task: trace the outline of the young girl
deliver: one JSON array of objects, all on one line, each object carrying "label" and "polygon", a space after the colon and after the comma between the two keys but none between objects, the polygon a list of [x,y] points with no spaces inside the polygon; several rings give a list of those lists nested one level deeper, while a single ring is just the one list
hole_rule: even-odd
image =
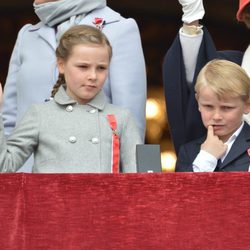
[{"label": "young girl", "polygon": [[212,172],[215,171],[248,171],[250,164],[250,127],[247,123],[243,121],[243,115],[250,113],[250,79],[244,70],[238,65],[232,62],[224,60],[212,60],[201,70],[197,78],[195,89],[198,106],[204,127],[207,128],[207,136],[200,138],[181,146],[176,165],[176,171]]},{"label": "young girl", "polygon": [[1,145],[0,158],[0,166],[1,172],[14,172],[19,169],[33,152],[35,160],[32,172],[41,173],[98,173],[123,172],[136,172],[135,152],[136,144],[142,143],[134,120],[129,111],[108,103],[102,90],[105,81],[107,77],[112,50],[109,42],[103,33],[96,28],[85,25],[79,25],[72,28],[63,34],[56,52],[59,78],[52,92],[53,99],[47,103],[33,105],[28,111],[14,131],[6,140],[4,136],[3,126],[1,118],[1,132],[0,141]]},{"label": "young girl", "polygon": [[[125,18],[119,13],[108,7],[106,0],[33,0],[33,5],[34,11],[40,21],[35,24],[25,24],[20,30],[14,47],[9,65],[7,78],[5,83],[4,100],[2,111],[5,134],[9,135],[20,121],[24,114],[31,105],[35,103],[43,103],[45,99],[48,99],[52,88],[58,77],[58,70],[56,66],[56,59],[55,52],[59,38],[63,32],[73,25],[83,24],[93,26],[100,28],[110,41],[114,52],[109,67],[109,76],[106,80],[103,89],[110,103],[129,109],[134,116],[142,138],[145,136],[145,112],[147,91],[145,63],[141,41],[140,33],[136,21],[132,18]],[[30,172],[34,160],[30,158],[19,171]]]}]

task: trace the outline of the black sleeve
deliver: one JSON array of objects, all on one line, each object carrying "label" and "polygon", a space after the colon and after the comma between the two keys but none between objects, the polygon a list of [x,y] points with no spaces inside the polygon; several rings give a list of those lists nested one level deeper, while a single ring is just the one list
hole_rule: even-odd
[{"label": "black sleeve", "polygon": [[177,159],[176,164],[175,172],[193,172],[193,169],[192,164],[194,159],[193,158],[188,151],[188,147],[185,145],[183,146],[181,146],[179,151]]}]

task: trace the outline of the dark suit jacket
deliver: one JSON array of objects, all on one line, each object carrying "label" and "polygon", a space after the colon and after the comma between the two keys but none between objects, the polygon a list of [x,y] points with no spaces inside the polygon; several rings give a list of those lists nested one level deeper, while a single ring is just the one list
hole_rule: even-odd
[{"label": "dark suit jacket", "polygon": [[[250,157],[248,154],[248,150],[250,147],[250,126],[245,122],[243,128],[238,136],[232,146],[228,154],[224,160],[218,168],[216,168],[216,171],[248,171],[250,163]],[[199,152],[201,144],[205,141],[206,137],[202,136],[204,137],[197,139],[182,146],[181,147],[178,155],[175,172],[193,172],[192,164]]]},{"label": "dark suit jacket", "polygon": [[231,51],[217,52],[211,37],[206,28],[203,28],[204,33],[202,42],[199,51],[193,83],[191,88],[189,88],[186,79],[181,45],[180,43],[179,34],[175,39],[169,50],[167,52],[163,64],[163,80],[165,92],[166,106],[167,107],[168,121],[172,138],[177,155],[181,145],[198,138],[206,134],[206,130],[203,126],[195,97],[194,86],[197,76],[202,67],[209,61],[216,58],[226,59],[234,62],[238,64],[242,62],[243,53],[238,51]]}]

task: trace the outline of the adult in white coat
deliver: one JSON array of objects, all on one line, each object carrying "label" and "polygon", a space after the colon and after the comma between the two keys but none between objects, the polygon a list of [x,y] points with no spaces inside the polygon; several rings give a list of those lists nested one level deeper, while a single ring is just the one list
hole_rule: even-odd
[{"label": "adult in white coat", "polygon": [[[108,98],[109,102],[129,109],[135,117],[142,138],[144,138],[145,124],[146,82],[146,77],[145,64],[139,30],[135,20],[131,18],[126,19],[118,13],[107,7],[106,0],[35,0],[34,5],[35,11],[41,22],[35,25],[29,24],[25,25],[20,31],[11,57],[7,78],[4,90],[3,117],[6,136],[11,132],[29,106],[34,103],[41,103],[49,98],[51,90],[57,79],[58,75],[58,70],[56,64],[55,50],[57,46],[57,41],[63,32],[67,30],[70,26],[77,24],[86,24],[95,26],[100,28],[108,38],[113,48],[113,57],[110,65],[109,76],[104,85],[104,91]],[[23,168],[19,171],[29,172],[32,164],[28,164],[28,167]]]}]

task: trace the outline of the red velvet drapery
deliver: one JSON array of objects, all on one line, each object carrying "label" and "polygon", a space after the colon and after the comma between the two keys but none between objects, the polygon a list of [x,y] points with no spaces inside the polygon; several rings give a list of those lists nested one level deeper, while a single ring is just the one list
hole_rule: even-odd
[{"label": "red velvet drapery", "polygon": [[21,174],[0,174],[0,249],[10,250],[36,250],[43,249],[50,250],[103,249],[172,249],[176,250],[195,249],[250,249],[250,173],[182,173],[148,174]]}]

